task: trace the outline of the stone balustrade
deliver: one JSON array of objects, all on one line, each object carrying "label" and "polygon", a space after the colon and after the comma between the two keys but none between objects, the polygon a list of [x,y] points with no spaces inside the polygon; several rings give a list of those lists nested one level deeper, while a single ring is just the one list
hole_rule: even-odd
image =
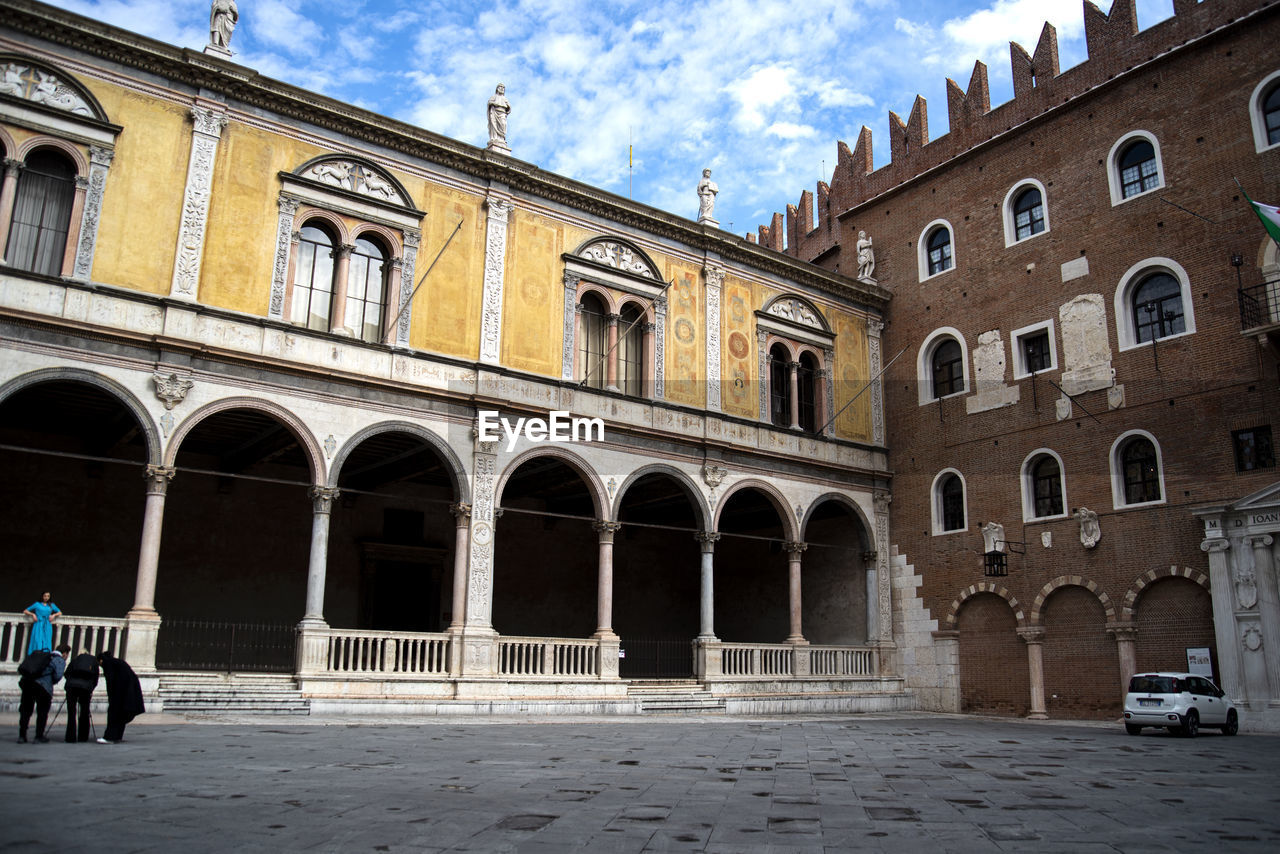
[{"label": "stone balustrade", "polygon": [[[117,656],[123,656],[127,637],[127,620],[122,618],[85,617],[61,615],[53,624],[53,647],[65,643],[71,646],[74,655],[84,651],[96,652],[107,651]],[[31,620],[22,613],[0,612],[0,672],[12,673],[25,655],[31,626]]]},{"label": "stone balustrade", "polygon": [[873,647],[823,646],[788,644],[716,643],[700,644],[705,658],[705,672],[708,678],[779,679],[806,677],[875,677],[879,673],[878,650]]},{"label": "stone balustrade", "polygon": [[447,677],[449,673],[450,645],[453,640],[449,634],[375,631],[361,631],[331,628],[323,632],[328,635],[327,643],[326,670],[330,673],[398,674]]},{"label": "stone balustrade", "polygon": [[600,641],[596,639],[578,639],[504,636],[498,639],[499,657],[499,675],[525,678],[540,677],[552,678],[577,677],[599,678],[602,674],[600,664]]}]

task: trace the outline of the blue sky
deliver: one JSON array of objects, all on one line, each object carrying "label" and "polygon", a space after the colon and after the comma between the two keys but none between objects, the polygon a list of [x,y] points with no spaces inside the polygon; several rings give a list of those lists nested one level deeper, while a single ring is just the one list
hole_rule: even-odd
[{"label": "blue sky", "polygon": [[[601,0],[238,0],[240,19],[231,43],[235,61],[261,73],[478,146],[487,142],[485,106],[497,82],[504,82],[512,107],[507,134],[513,157],[690,219],[697,217],[696,187],[702,168],[710,167],[720,190],[715,213],[722,227],[740,234],[754,230],[821,180],[830,181],[838,140],[855,141],[861,125],[872,128],[876,168],[888,162],[888,110],[906,118],[917,93],[928,100],[931,138],[947,132],[945,77],[967,87],[975,59],[988,64],[993,107],[1011,98],[1008,41],[1033,51],[1045,20],[1057,27],[1063,71],[1085,59],[1082,0],[739,0],[612,2]],[[179,46],[201,49],[208,41],[208,0],[55,0],[54,5]],[[1172,15],[1172,0],[1135,0],[1141,29]]]}]

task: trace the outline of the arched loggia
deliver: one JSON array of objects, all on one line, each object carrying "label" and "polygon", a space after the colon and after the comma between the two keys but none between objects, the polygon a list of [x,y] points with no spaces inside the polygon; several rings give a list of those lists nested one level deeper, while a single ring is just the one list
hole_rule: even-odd
[{"label": "arched loggia", "polygon": [[812,644],[860,645],[872,640],[869,629],[869,599],[874,609],[876,591],[868,589],[868,565],[873,559],[873,538],[852,506],[844,500],[832,497],[819,501],[810,511],[805,521],[803,538],[807,546],[803,556],[802,587],[802,622],[805,638]]},{"label": "arched loggia", "polygon": [[725,642],[752,643],[782,643],[791,636],[793,626],[789,577],[789,559],[801,546],[795,539],[794,529],[779,498],[763,485],[739,486],[723,500],[717,517],[717,530],[722,536],[716,545],[715,626],[717,635]]}]

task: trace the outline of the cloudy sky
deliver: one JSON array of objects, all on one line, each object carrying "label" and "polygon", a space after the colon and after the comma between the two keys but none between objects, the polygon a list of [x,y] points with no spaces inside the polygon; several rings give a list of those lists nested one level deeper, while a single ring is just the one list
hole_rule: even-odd
[{"label": "cloudy sky", "polygon": [[[976,58],[988,64],[993,107],[1011,98],[1008,41],[1033,51],[1045,20],[1057,27],[1063,71],[1085,59],[1082,0],[702,0],[383,0],[238,0],[240,19],[231,43],[235,61],[261,73],[481,147],[487,140],[485,106],[497,82],[505,83],[512,108],[507,136],[515,158],[688,218],[697,218],[696,187],[702,167],[710,167],[720,190],[715,212],[723,228],[742,234],[754,230],[821,180],[830,181],[838,140],[855,141],[861,125],[873,129],[876,168],[888,162],[888,110],[906,118],[918,93],[930,104],[929,127],[933,139],[947,132],[945,77],[967,86]],[[208,42],[208,0],[54,0],[54,5],[173,44],[199,49]],[[1135,0],[1141,29],[1172,15],[1172,0]]]}]

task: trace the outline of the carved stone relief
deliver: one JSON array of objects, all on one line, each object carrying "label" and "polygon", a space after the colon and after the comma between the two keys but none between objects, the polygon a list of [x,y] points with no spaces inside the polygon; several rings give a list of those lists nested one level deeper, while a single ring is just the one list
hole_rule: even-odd
[{"label": "carved stone relief", "polygon": [[493,564],[493,534],[496,455],[477,451],[474,456],[475,467],[471,533],[471,554],[467,592],[467,620],[470,625],[489,626],[492,601],[490,595]]},{"label": "carved stone relief", "polygon": [[498,363],[500,356],[501,323],[508,220],[512,207],[510,199],[492,195],[485,201],[488,207],[482,304],[481,339],[480,357],[482,362],[493,364]]},{"label": "carved stone relief", "polygon": [[94,111],[77,91],[50,72],[20,62],[8,62],[0,73],[0,92],[77,115],[94,117]]},{"label": "carved stone relief", "polygon": [[809,306],[796,298],[783,298],[775,301],[765,310],[770,314],[786,320],[824,331],[823,323]]},{"label": "carved stone relief", "polygon": [[966,411],[971,414],[1013,404],[1020,400],[1020,387],[1010,387],[1005,383],[1006,357],[1001,334],[997,328],[980,334],[973,356],[976,394],[966,398]]},{"label": "carved stone relief", "polygon": [[408,306],[413,296],[415,263],[420,241],[420,232],[406,230],[403,235],[404,244],[403,261],[401,268],[401,278],[395,338],[395,344],[400,347],[408,347],[412,315],[412,311]]},{"label": "carved stone relief", "polygon": [[179,229],[176,258],[170,296],[195,301],[197,294],[212,187],[213,172],[218,139],[228,120],[225,114],[201,107],[192,107],[191,112],[194,128],[190,158]]},{"label": "carved stone relief", "polygon": [[369,166],[348,160],[330,159],[316,164],[301,173],[301,177],[308,178],[345,190],[376,199],[408,207],[408,202],[401,195],[390,181]]},{"label": "carved stone relief", "polygon": [[166,410],[171,410],[178,404],[182,402],[194,384],[191,380],[179,377],[176,373],[164,374],[157,372],[152,377],[155,387],[155,394],[162,402]]},{"label": "carved stone relief", "polygon": [[286,279],[295,219],[299,206],[299,201],[282,195],[278,200],[279,211],[272,283],[270,292],[269,317],[281,318],[283,314],[284,299],[287,285]]},{"label": "carved stone relief", "polygon": [[707,281],[706,302],[706,375],[707,379],[706,402],[707,409],[711,411],[721,411],[721,391],[720,380],[722,371],[721,352],[721,315],[720,298],[725,274],[724,270],[713,266],[709,266],[704,269]]},{"label": "carved stone relief", "polygon": [[90,146],[90,170],[87,190],[81,222],[80,235],[73,267],[73,278],[80,281],[88,281],[91,275],[96,240],[101,214],[106,179],[114,152],[110,149]]},{"label": "carved stone relief", "polygon": [[881,320],[870,318],[868,324],[869,368],[873,378],[870,389],[872,413],[873,442],[878,445],[883,445],[885,441],[885,432],[882,377],[881,378],[882,364],[881,335],[885,325]]},{"label": "carved stone relief", "polygon": [[576,341],[577,294],[579,279],[567,271],[564,276],[564,302],[562,348],[562,380],[574,380],[574,360]]},{"label": "carved stone relief", "polygon": [[1258,598],[1257,593],[1256,576],[1253,567],[1242,561],[1234,564],[1233,578],[1238,606],[1242,609],[1252,609],[1257,603]]},{"label": "carved stone relief", "polygon": [[1088,509],[1087,507],[1081,506],[1074,511],[1072,515],[1080,522],[1080,538],[1083,546],[1087,549],[1093,549],[1101,539],[1101,531],[1097,513]]},{"label": "carved stone relief", "polygon": [[601,240],[590,243],[578,253],[578,256],[606,266],[657,280],[656,274],[643,259],[639,257],[631,247],[614,241]]},{"label": "carved stone relief", "polygon": [[1114,384],[1114,372],[1111,366],[1111,353],[1107,334],[1105,303],[1101,294],[1081,294],[1060,307],[1059,314],[1063,353],[1062,387],[1065,392],[1072,395],[1108,388]]}]

